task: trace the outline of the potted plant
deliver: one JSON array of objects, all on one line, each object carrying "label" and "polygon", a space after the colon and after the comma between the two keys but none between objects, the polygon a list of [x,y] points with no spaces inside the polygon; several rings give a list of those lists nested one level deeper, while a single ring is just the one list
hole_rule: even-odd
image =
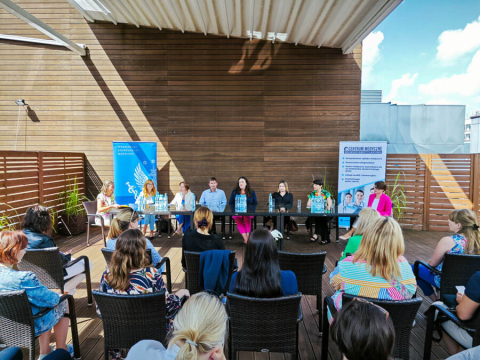
[{"label": "potted plant", "polygon": [[398,173],[394,182],[390,187],[390,190],[385,193],[391,198],[392,204],[392,209],[393,217],[398,221],[402,219],[404,211],[406,207],[406,198],[404,186],[399,182],[400,176],[403,175],[404,182],[406,178],[405,173],[402,171]]},{"label": "potted plant", "polygon": [[[15,231],[16,225],[14,221],[12,220],[13,214],[9,214],[8,209],[1,213],[0,216],[0,231],[8,230]],[[10,205],[6,204],[3,204],[7,207],[8,207],[13,210],[13,209]],[[14,210],[16,215],[18,216],[18,213]]]},{"label": "potted plant", "polygon": [[[59,193],[58,197],[65,208],[59,215],[61,216],[61,220],[65,226],[61,226],[59,229],[60,234],[65,235],[78,235],[86,230],[86,213],[84,207],[83,209],[82,201],[89,200],[84,195],[80,194],[76,176],[74,181],[69,183],[68,188],[60,193]],[[66,225],[68,229],[64,229]]]}]

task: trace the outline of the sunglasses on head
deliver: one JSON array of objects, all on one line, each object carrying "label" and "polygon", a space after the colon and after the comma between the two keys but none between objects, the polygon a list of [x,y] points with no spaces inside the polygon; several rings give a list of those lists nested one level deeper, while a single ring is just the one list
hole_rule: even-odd
[{"label": "sunglasses on head", "polygon": [[389,312],[383,308],[371,302],[364,299],[355,297],[353,300],[354,301],[358,301],[363,303],[367,303],[374,306],[378,309],[383,313],[386,315],[386,320],[388,320],[389,316]]}]

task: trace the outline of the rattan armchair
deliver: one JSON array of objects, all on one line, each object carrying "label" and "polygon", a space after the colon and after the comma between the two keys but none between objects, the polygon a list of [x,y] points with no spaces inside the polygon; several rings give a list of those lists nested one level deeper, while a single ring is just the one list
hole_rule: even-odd
[{"label": "rattan armchair", "polygon": [[271,352],[290,353],[293,360],[298,358],[298,345],[299,323],[303,318],[300,304],[302,293],[276,298],[251,298],[227,292],[227,309],[229,316],[229,327],[230,335],[229,337],[230,359],[236,359],[236,355],[237,351]]},{"label": "rattan armchair", "polygon": [[98,226],[95,221],[96,217],[100,219],[100,226],[104,243],[105,248],[106,246],[106,241],[104,220],[102,216],[97,214],[97,202],[95,201],[87,201],[82,203],[85,209],[87,217],[87,246],[89,246],[89,235],[90,227],[91,225]]},{"label": "rattan armchair", "polygon": [[[186,269],[182,269],[185,273],[185,278],[186,287],[189,291],[191,295],[199,292],[204,291],[203,284],[200,284],[200,252],[192,252],[184,251],[185,260],[186,264]],[[224,291],[224,295],[228,291],[230,283],[231,278],[235,270],[235,259],[236,253],[235,251],[231,251],[229,258],[230,263],[229,270],[228,280]]]},{"label": "rattan armchair", "polygon": [[[441,275],[440,288],[440,299],[445,303],[453,303],[457,293],[456,286],[466,286],[471,277],[478,271],[480,271],[480,255],[456,254],[445,254],[442,270],[441,272],[422,261],[416,261],[414,265],[414,273],[417,278],[420,264],[426,267],[435,274]],[[427,315],[427,325],[424,352],[424,359],[429,360],[431,355],[432,340],[434,324],[435,311],[437,310],[460,327],[466,330],[473,338],[473,346],[480,346],[480,313],[478,310],[474,318],[468,321],[462,321],[455,315],[455,310],[447,307],[447,305],[439,305],[435,304],[430,306],[426,313]]]},{"label": "rattan armchair", "polygon": [[104,330],[104,358],[109,359],[108,352],[111,350],[128,349],[138,342],[147,339],[156,340],[166,345],[165,340],[167,333],[166,328],[167,324],[166,311],[165,292],[160,292],[138,295],[124,295],[112,294],[95,291],[93,293],[100,312]]},{"label": "rattan armchair", "polygon": [[[171,289],[172,284],[171,279],[171,270],[170,261],[168,257],[163,257],[161,261],[156,265],[156,269],[161,269],[161,268],[165,263],[166,267],[165,266],[166,271],[161,273],[163,274],[161,275],[165,275],[167,280],[167,289],[170,294],[172,291],[172,287]],[[105,260],[106,264],[106,268],[108,269],[114,252],[115,251],[110,249],[104,248],[101,249],[101,250]],[[151,249],[147,248],[146,251],[150,259],[152,259],[152,254]]]},{"label": "rattan armchair", "polygon": [[19,270],[24,271],[30,271],[34,273],[42,284],[49,289],[60,289],[61,293],[64,293],[64,286],[67,280],[64,280],[64,268],[71,266],[79,262],[84,262],[88,303],[90,307],[93,303],[90,272],[90,263],[87,256],[80,256],[76,258],[63,266],[62,259],[58,247],[52,247],[54,248],[36,249],[27,249],[25,255],[20,263],[17,264]]},{"label": "rattan armchair", "polygon": [[[395,328],[395,345],[393,354],[393,358],[401,358],[407,360],[409,359],[409,349],[410,337],[415,317],[422,303],[422,299],[418,297],[407,300],[382,300],[351,295],[343,293],[342,306],[344,306],[350,302],[355,298],[361,298],[371,302],[387,310]],[[331,297],[325,297],[324,301],[323,318],[323,324],[322,353],[321,360],[328,360],[329,321],[328,323],[327,310],[329,309],[334,319],[338,315]]]},{"label": "rattan armchair", "polygon": [[[298,287],[298,291],[305,295],[313,295],[317,297],[317,309],[322,315],[322,276],[326,271],[325,263],[326,252],[306,254],[279,252],[279,262],[281,270],[290,270],[294,272],[297,280]],[[322,333],[322,326],[321,315],[319,317],[319,332]]]},{"label": "rattan armchair", "polygon": [[[18,291],[0,292],[0,344],[7,346],[16,346],[29,349],[29,360],[35,360],[35,331],[34,320],[41,317],[51,310],[51,307],[33,316],[31,306],[26,293],[24,289]],[[59,304],[65,301],[68,301],[69,313],[63,316],[70,318],[70,323],[72,334],[72,340],[74,348],[74,358],[80,359],[80,349],[75,308],[75,303],[72,295],[63,295],[60,299]]]}]

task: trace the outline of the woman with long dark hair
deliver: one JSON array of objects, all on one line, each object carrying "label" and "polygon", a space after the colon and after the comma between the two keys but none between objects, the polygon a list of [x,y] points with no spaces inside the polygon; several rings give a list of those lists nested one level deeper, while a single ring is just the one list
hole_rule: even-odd
[{"label": "woman with long dark hair", "polygon": [[262,228],[252,232],[246,247],[243,266],[239,272],[233,274],[230,284],[230,292],[250,297],[265,298],[270,298],[296,294],[298,293],[298,287],[295,274],[291,271],[281,271],[278,261],[278,253],[274,238],[268,229]]},{"label": "woman with long dark hair", "polygon": [[[235,207],[235,202],[237,194],[238,195],[246,196],[247,202],[247,207],[254,206],[258,204],[255,192],[250,186],[249,182],[247,178],[241,175],[237,182],[237,187],[232,191],[229,202],[229,206]],[[237,222],[237,227],[244,240],[245,245],[248,241],[251,229],[251,224],[252,216],[233,216],[233,219]]]}]

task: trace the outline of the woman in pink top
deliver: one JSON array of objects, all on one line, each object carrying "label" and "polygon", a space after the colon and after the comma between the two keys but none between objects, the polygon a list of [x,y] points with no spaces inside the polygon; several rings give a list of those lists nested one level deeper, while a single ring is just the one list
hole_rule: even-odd
[{"label": "woman in pink top", "polygon": [[[386,188],[386,183],[383,181],[376,181],[374,188],[374,193],[370,194],[368,202],[368,207],[372,208],[378,211],[381,216],[392,216],[392,202],[389,196],[385,194]],[[348,240],[353,234],[356,229],[358,219],[357,219],[350,230],[344,235],[339,237],[339,239]]]}]

